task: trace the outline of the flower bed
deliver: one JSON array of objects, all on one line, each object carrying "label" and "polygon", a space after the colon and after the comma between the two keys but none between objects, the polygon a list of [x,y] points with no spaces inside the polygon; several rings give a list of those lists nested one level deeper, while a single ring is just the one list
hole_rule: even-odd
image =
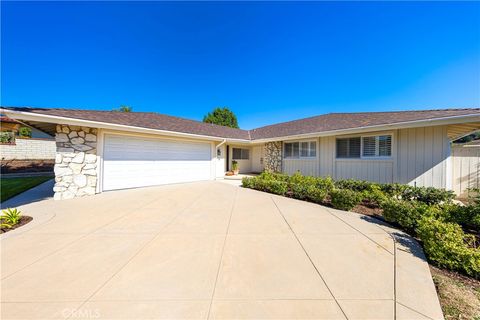
[{"label": "flower bed", "polygon": [[331,178],[304,176],[298,173],[291,176],[283,174],[265,172],[256,177],[246,177],[241,180],[244,187],[334,207],[341,210],[351,210],[359,205],[373,209],[382,214],[383,219],[400,227],[410,234],[418,238],[423,244],[425,253],[430,261],[439,266],[452,270],[458,271],[476,278],[480,278],[480,251],[477,237],[480,227],[480,197],[474,198],[467,206],[461,206],[453,203],[454,193],[450,191],[428,187],[416,187],[399,184],[380,184],[371,182],[347,179],[335,181]]}]

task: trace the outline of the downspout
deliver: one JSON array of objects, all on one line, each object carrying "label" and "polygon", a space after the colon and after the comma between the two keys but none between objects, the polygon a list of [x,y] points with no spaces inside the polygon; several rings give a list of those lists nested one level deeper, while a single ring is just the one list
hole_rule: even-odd
[{"label": "downspout", "polygon": [[217,145],[216,144],[216,149],[217,149],[221,146],[227,142],[227,139],[224,139],[222,142]]},{"label": "downspout", "polygon": [[227,142],[227,139],[223,139],[223,141],[217,145],[216,144],[215,151],[215,160],[216,158],[215,165],[215,179],[217,179],[217,170],[216,166],[218,165],[218,153],[219,147],[220,147]]}]

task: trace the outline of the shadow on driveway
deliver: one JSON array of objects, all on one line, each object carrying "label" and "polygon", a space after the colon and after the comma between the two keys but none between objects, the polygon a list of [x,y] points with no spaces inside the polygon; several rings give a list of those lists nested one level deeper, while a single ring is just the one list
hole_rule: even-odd
[{"label": "shadow on driveway", "polygon": [[52,198],[54,194],[53,189],[54,183],[55,183],[53,178],[47,181],[24,192],[13,197],[0,204],[1,209],[7,208],[16,207],[23,205],[32,203]]}]

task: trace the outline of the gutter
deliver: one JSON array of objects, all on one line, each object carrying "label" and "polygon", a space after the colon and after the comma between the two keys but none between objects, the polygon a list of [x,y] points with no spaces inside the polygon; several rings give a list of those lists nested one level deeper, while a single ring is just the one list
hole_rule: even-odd
[{"label": "gutter", "polygon": [[217,145],[216,144],[216,149],[217,149],[221,146],[227,142],[227,139],[224,139],[222,142]]},{"label": "gutter", "polygon": [[[211,140],[215,141],[224,140],[227,138],[206,135],[176,132],[167,130],[144,128],[145,127],[130,126],[117,124],[113,124],[104,122],[71,118],[58,116],[47,115],[6,109],[0,108],[0,113],[5,114],[10,118],[28,121],[49,122],[55,124],[64,124],[100,128],[105,129],[125,131],[146,133],[188,138],[195,139]],[[248,143],[251,140],[239,139],[232,139],[230,140]]]},{"label": "gutter", "polygon": [[[248,130],[249,140],[245,139],[227,138],[223,137],[184,133],[158,129],[152,129],[141,127],[113,124],[103,122],[70,118],[57,116],[39,114],[21,111],[16,111],[0,108],[0,112],[12,118],[16,118],[20,114],[21,120],[46,122],[50,122],[60,124],[67,124],[83,126],[93,126],[97,128],[135,132],[139,132],[197,139],[210,140],[216,141],[221,140],[222,142],[216,147],[220,146],[228,141],[248,144],[252,144],[277,141],[299,139],[346,134],[358,133],[368,131],[376,131],[425,126],[426,123],[428,126],[465,123],[477,121],[480,122],[480,113],[438,118],[400,122],[391,124],[377,125],[335,130],[319,132],[291,135],[261,139],[251,139],[251,130]],[[459,121],[451,123],[447,123],[451,120],[459,119]],[[472,121],[470,118],[477,118]]]},{"label": "gutter", "polygon": [[[300,139],[304,139],[316,137],[332,136],[336,135],[360,133],[367,131],[381,131],[386,130],[410,128],[414,127],[429,126],[456,124],[475,122],[480,122],[480,114],[476,113],[477,114],[469,114],[457,116],[453,116],[440,118],[436,118],[421,120],[408,121],[389,124],[376,125],[334,130],[310,133],[299,134],[268,138],[250,140],[254,143],[289,140]],[[448,123],[453,119],[459,119],[460,121]],[[473,121],[469,118],[474,118]]]}]

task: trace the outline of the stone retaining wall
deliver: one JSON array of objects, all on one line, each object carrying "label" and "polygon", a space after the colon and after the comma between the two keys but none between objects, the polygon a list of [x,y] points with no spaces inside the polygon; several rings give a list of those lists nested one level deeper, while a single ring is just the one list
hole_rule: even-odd
[{"label": "stone retaining wall", "polygon": [[97,177],[97,129],[93,128],[64,125],[57,125],[55,138],[57,150],[55,160],[55,174],[54,199],[69,199],[86,195],[92,195],[96,193]]}]

